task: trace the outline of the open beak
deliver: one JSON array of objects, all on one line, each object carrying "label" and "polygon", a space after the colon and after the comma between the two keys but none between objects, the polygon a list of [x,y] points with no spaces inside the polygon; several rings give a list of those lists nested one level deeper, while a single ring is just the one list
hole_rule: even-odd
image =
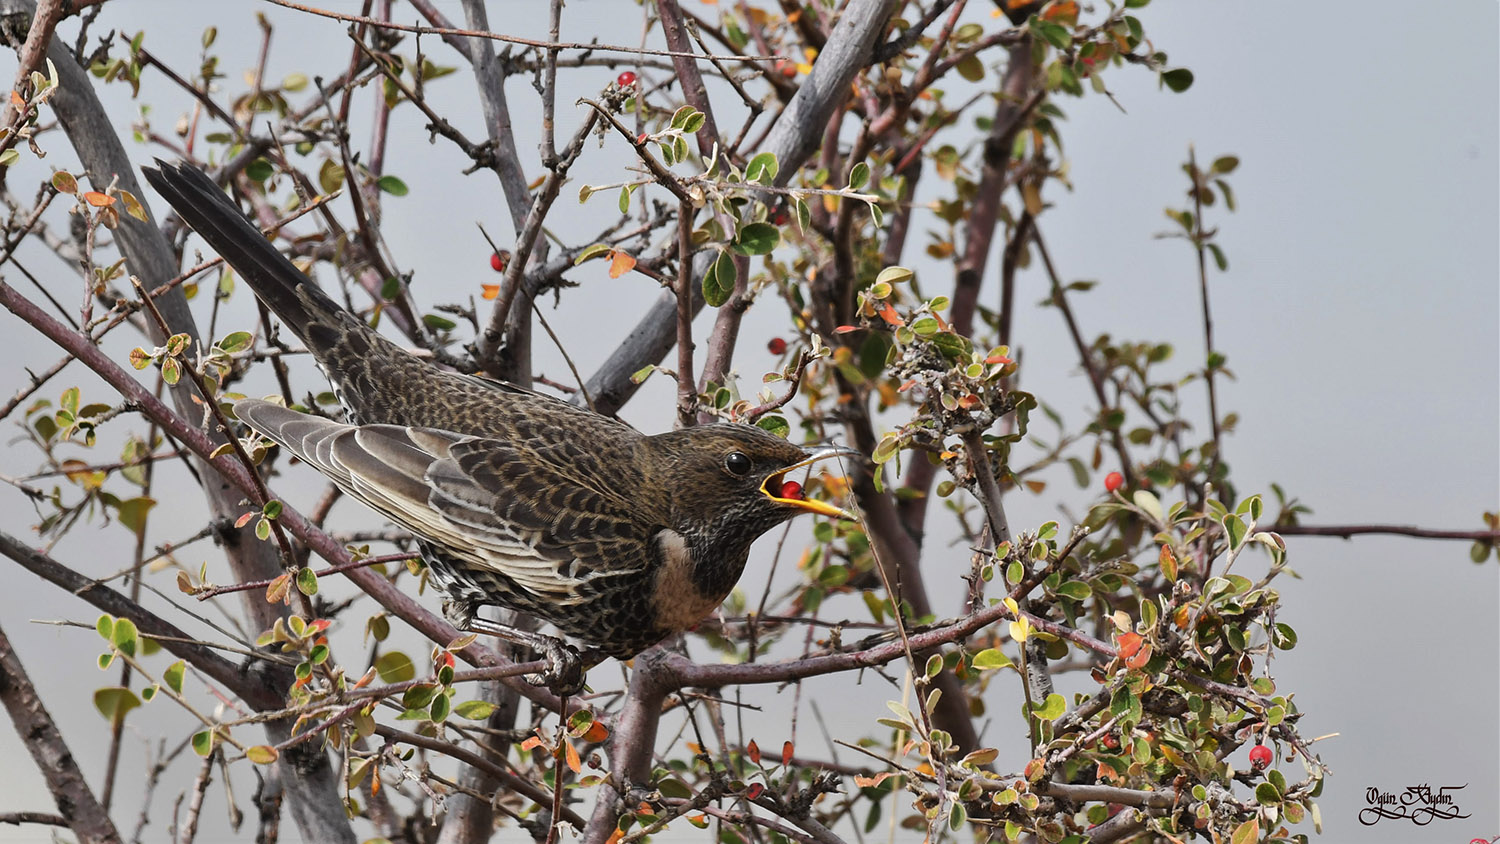
[{"label": "open beak", "polygon": [[761,492],[777,503],[825,516],[851,521],[855,521],[856,517],[852,513],[826,502],[813,499],[781,497],[780,493],[785,483],[786,476],[795,471],[822,460],[839,457],[863,457],[858,451],[842,446],[823,446],[805,449],[807,457],[777,473],[770,475],[762,485]]}]

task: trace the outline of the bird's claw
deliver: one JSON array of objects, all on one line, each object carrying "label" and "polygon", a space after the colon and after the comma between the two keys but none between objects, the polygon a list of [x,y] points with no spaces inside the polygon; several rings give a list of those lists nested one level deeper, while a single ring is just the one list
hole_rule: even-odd
[{"label": "bird's claw", "polygon": [[582,690],[585,684],[585,670],[583,657],[577,650],[558,640],[548,639],[538,643],[539,654],[548,661],[548,669],[538,674],[528,675],[524,678],[533,685],[547,688],[560,697],[572,696]]}]

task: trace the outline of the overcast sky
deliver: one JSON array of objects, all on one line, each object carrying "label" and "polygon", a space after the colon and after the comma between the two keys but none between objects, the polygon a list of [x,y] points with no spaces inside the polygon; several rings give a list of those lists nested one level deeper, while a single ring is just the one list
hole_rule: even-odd
[{"label": "overcast sky", "polygon": [[[1125,114],[1101,97],[1059,100],[1072,193],[1049,184],[1042,228],[1063,277],[1101,282],[1074,304],[1085,333],[1174,342],[1180,372],[1202,356],[1194,263],[1184,242],[1153,237],[1171,227],[1161,209],[1184,202],[1182,164],[1191,143],[1202,160],[1233,153],[1243,162],[1232,178],[1240,210],[1211,212],[1231,268],[1211,281],[1218,343],[1236,377],[1221,388],[1221,405],[1242,417],[1224,448],[1241,492],[1267,492],[1274,481],[1313,508],[1313,524],[1384,523],[1475,529],[1500,500],[1500,267],[1497,263],[1497,6],[1490,0],[1465,0],[1428,7],[1407,3],[1157,2],[1140,13],[1155,44],[1197,77],[1187,94],[1160,92],[1149,73],[1126,70],[1108,78]],[[1289,561],[1303,579],[1282,578],[1280,620],[1296,627],[1302,644],[1274,662],[1280,692],[1296,691],[1304,736],[1340,735],[1316,745],[1333,772],[1320,803],[1329,842],[1450,842],[1500,834],[1500,742],[1496,714],[1500,693],[1500,580],[1495,563],[1472,565],[1466,544],[1392,538],[1292,539]],[[463,161],[444,144],[430,146],[409,108],[399,111],[388,168],[412,186],[410,196],[386,202],[385,236],[424,304],[467,296],[491,276],[473,220],[502,235],[511,225],[491,179],[457,180]],[[343,25],[244,0],[190,3],[110,3],[96,29],[147,30],[146,47],[179,68],[193,65],[202,27],[215,22],[229,86],[255,62],[257,11],[279,24],[271,56],[272,78],[294,70],[333,77],[348,58]],[[97,647],[91,633],[26,623],[30,619],[92,620],[97,613],[21,572],[0,593],[0,618],[89,773],[100,773],[108,731],[88,702],[93,689],[116,681],[90,668]],[[608,282],[600,269],[547,314],[586,373],[657,292],[637,278]],[[1089,392],[1055,311],[1027,307],[1016,319],[1025,386],[1079,422],[1090,412]],[[1355,820],[1370,787],[1393,793],[1422,784],[1460,787],[1454,802],[1473,817],[1419,828],[1396,820],[1365,828]],[[12,731],[0,730],[0,810],[53,810],[48,793]],[[640,27],[636,3],[574,0],[562,37],[635,42]],[[1081,509],[1089,499],[1060,470],[1043,497],[1010,497],[1010,521],[1023,527]],[[431,96],[473,137],[481,136],[465,70],[432,85]],[[671,387],[657,378],[624,415],[647,431],[670,426]],[[525,84],[511,83],[511,102],[528,175],[535,176],[536,98]],[[491,20],[515,34],[544,38],[543,4],[494,3]],[[11,359],[45,368],[59,353],[2,312],[0,325],[20,346]],[[590,147],[579,168],[579,183],[617,180],[624,149]],[[84,536],[58,547],[64,561],[84,567],[91,553],[122,561],[118,528],[106,546]],[[989,740],[1006,745],[1019,691],[995,684]],[[147,71],[155,125],[167,131],[187,105]],[[35,517],[20,495],[0,489],[0,528],[24,536]],[[775,714],[750,727],[779,740],[788,707],[767,687],[746,694]],[[871,689],[867,702],[839,700],[851,733],[883,709],[884,689]],[[101,89],[124,134],[137,113],[123,85]],[[129,830],[139,799],[138,775],[121,786],[116,820]],[[947,283],[949,270],[925,258],[912,261],[930,292]],[[12,447],[0,459],[7,476],[32,471],[35,455]],[[31,270],[72,287],[77,278],[56,262],[33,258]],[[763,542],[743,583],[757,593],[771,552]],[[53,135],[46,166],[77,169],[71,151]],[[746,337],[768,337],[778,314],[751,312]],[[560,360],[538,341],[538,369],[566,381]],[[48,840],[38,828],[3,827],[0,842]],[[751,387],[770,359],[749,353],[738,361]],[[1046,280],[1023,274],[1020,302],[1041,300]],[[559,101],[602,86],[613,73],[601,69]],[[154,829],[161,835],[173,794],[158,795]],[[441,63],[461,62],[434,38],[423,43]],[[127,765],[139,772],[141,737],[128,744]],[[578,119],[560,105],[560,137]],[[11,176],[19,192],[42,172]],[[141,163],[162,150],[133,144]],[[14,55],[4,55],[0,77],[13,74]],[[969,15],[994,26],[981,3]],[[140,720],[143,738],[164,721]],[[184,533],[163,528],[158,542]]]}]

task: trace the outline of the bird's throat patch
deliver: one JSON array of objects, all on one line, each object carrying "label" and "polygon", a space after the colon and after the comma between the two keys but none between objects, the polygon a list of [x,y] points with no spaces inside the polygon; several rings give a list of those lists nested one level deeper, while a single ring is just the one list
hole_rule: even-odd
[{"label": "bird's throat patch", "polygon": [[655,537],[663,562],[657,572],[651,600],[656,625],[664,634],[686,630],[696,624],[715,610],[722,602],[728,590],[723,594],[703,594],[690,550],[682,535],[672,530],[663,530]]}]

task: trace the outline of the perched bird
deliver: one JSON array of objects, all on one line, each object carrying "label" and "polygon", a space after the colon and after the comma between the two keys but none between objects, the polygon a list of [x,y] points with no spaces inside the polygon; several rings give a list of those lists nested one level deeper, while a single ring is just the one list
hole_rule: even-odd
[{"label": "perched bird", "polygon": [[553,659],[552,685],[575,688],[582,683],[577,655],[557,641],[474,617],[479,605],[496,604],[535,615],[606,656],[626,658],[700,621],[720,604],[742,574],[752,542],[768,529],[802,512],[849,519],[849,514],[827,502],[804,498],[787,474],[821,459],[855,453],[845,448],[802,448],[750,425],[714,424],[647,436],[616,420],[509,384],[444,370],[399,348],[327,296],[270,243],[211,179],[195,168],[158,161],[158,169],[145,168],[146,179],[306,345],[346,410],[348,421],[339,423],[252,398],[234,404],[238,418],[321,472],[346,492],[414,534],[433,580],[447,591],[444,613],[458,626],[528,644]]}]

